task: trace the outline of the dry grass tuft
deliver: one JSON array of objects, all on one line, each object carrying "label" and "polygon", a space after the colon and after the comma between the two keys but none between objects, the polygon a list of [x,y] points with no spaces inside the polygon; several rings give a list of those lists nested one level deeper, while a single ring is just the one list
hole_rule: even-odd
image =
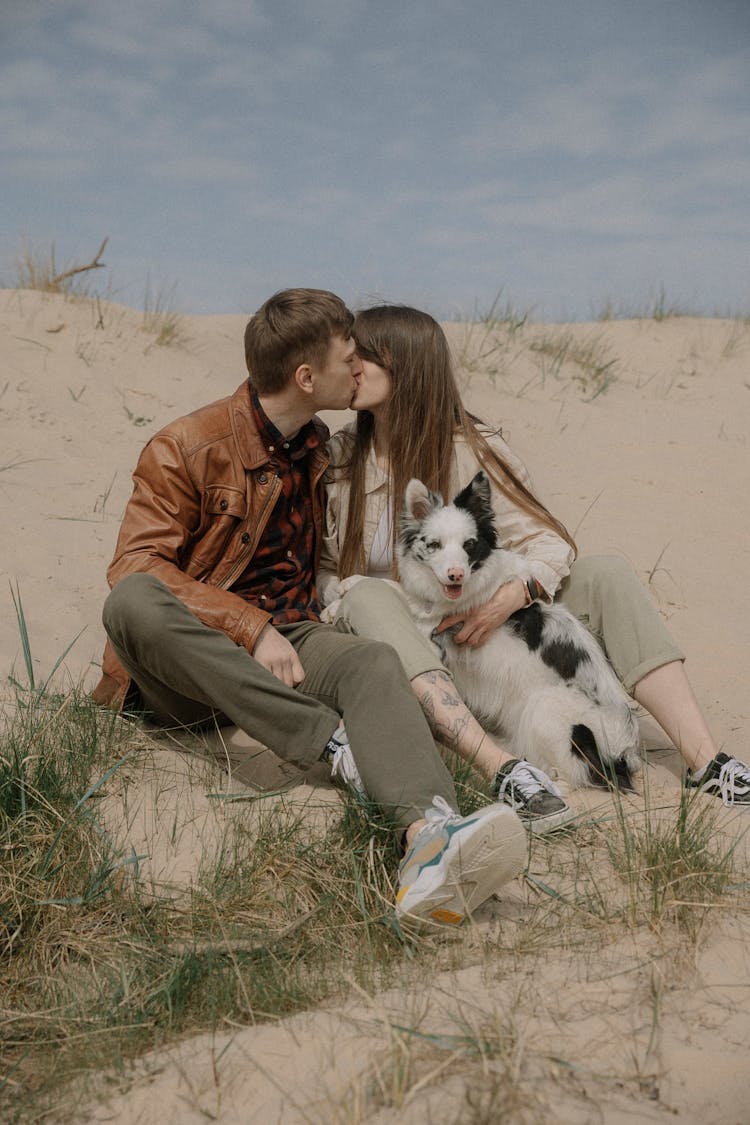
[{"label": "dry grass tuft", "polygon": [[25,239],[16,261],[16,287],[44,292],[83,296],[88,295],[87,289],[80,284],[82,276],[94,270],[105,268],[105,264],[100,260],[109,238],[105,238],[91,261],[85,264],[66,266],[63,270],[59,270],[56,262],[54,242],[48,249],[41,250]]},{"label": "dry grass tuft", "polygon": [[619,360],[612,354],[610,346],[601,336],[595,335],[583,340],[571,331],[549,331],[535,337],[529,344],[529,349],[537,355],[543,383],[548,376],[559,381],[567,375],[583,397],[589,402],[608,389],[616,375]]},{"label": "dry grass tuft", "polygon": [[[426,1112],[449,1091],[457,1100],[456,1120],[482,1122],[505,1118],[534,1125],[544,1119],[536,1081],[550,1049],[525,1026],[539,1000],[522,995],[558,959],[583,957],[628,937],[645,949],[656,939],[674,962],[700,939],[713,913],[736,902],[732,851],[702,807],[685,800],[675,813],[623,796],[606,815],[582,818],[578,827],[533,842],[527,877],[505,905],[500,925],[471,925],[450,935],[404,933],[392,909],[399,846],[391,825],[376,809],[345,800],[324,829],[312,827],[307,813],[282,799],[229,801],[204,771],[192,783],[210,791],[217,833],[190,885],[176,897],[146,875],[147,857],[126,844],[132,811],[134,777],[157,773],[162,746],[140,726],[98,709],[81,693],[55,694],[29,677],[27,687],[16,681],[0,729],[0,841],[5,875],[0,883],[1,994],[0,1087],[7,1121],[39,1121],[54,1105],[55,1121],[72,1120],[97,1076],[186,1035],[260,1023],[356,995],[377,998],[391,987],[408,1008],[402,1017],[378,1016],[385,1038],[366,1074],[337,1105],[327,1106],[328,1121],[364,1121],[381,1109],[401,1114]],[[487,1010],[452,1003],[429,1010],[418,1001],[444,971],[459,975],[472,965],[487,976]],[[463,813],[486,799],[465,765],[455,768]],[[634,1083],[649,1076],[648,1048],[639,1045]],[[169,802],[152,790],[153,816],[169,817]],[[167,828],[176,841],[189,826],[176,818]]]},{"label": "dry grass tuft", "polygon": [[494,381],[504,374],[515,345],[523,336],[523,331],[531,317],[531,310],[520,311],[508,300],[502,305],[502,290],[500,290],[488,310],[463,326],[462,337],[456,350],[456,361],[459,368],[469,375],[479,372],[490,377]]},{"label": "dry grass tuft", "polygon": [[183,318],[175,308],[175,287],[153,289],[149,280],[146,287],[143,316],[143,331],[154,337],[151,346],[180,346],[186,342],[186,337]]}]

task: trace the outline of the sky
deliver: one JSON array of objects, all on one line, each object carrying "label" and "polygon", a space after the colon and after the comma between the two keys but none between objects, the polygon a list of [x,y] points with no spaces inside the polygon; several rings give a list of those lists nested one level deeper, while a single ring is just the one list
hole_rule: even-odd
[{"label": "sky", "polygon": [[59,267],[90,261],[105,235],[109,239],[96,283],[117,301],[142,308],[147,288],[186,313],[250,313],[279,288],[301,284],[334,290],[355,308],[384,300],[416,305],[445,320],[485,314],[495,302],[546,320],[588,320],[609,309],[631,315],[661,299],[686,311],[750,315],[750,0],[235,0],[0,0],[0,284],[15,284],[15,262],[23,247],[54,252]]}]

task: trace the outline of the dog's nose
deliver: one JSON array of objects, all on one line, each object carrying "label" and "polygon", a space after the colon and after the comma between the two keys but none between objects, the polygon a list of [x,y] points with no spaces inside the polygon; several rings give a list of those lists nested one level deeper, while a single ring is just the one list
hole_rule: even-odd
[{"label": "dog's nose", "polygon": [[464,569],[461,567],[454,567],[449,569],[447,573],[448,575],[449,582],[455,584],[459,584],[463,582],[464,576]]}]

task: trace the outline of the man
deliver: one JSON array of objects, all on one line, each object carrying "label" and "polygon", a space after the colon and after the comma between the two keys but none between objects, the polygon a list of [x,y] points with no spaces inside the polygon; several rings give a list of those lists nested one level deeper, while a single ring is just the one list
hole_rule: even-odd
[{"label": "man", "polygon": [[397,914],[455,924],[524,867],[527,844],[522,822],[506,804],[490,805],[469,817],[459,818],[453,782],[435,749],[426,721],[392,647],[346,634],[320,622],[314,573],[322,536],[326,429],[314,416],[318,410],[348,407],[360,366],[351,334],[353,316],[337,296],[321,290],[293,289],[273,295],[248,322],[244,340],[249,377],[234,394],[174,422],[153,437],[140,456],[108,579],[112,588],[102,615],[109,640],[95,697],[99,702],[141,708],[160,722],[196,725],[224,717],[302,770],[325,758],[333,774],[380,805],[405,835],[406,853],[399,870]]}]

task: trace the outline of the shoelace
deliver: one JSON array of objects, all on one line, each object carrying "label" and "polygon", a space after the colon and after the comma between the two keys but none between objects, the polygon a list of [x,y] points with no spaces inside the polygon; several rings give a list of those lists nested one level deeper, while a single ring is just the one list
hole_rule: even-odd
[{"label": "shoelace", "polygon": [[440,795],[434,795],[432,804],[425,812],[425,818],[429,827],[434,827],[445,828],[449,822],[458,819],[458,815]]},{"label": "shoelace", "polygon": [[444,829],[452,821],[459,819],[458,815],[441,796],[435,795],[431,806],[425,810],[425,817],[426,823],[415,836],[406,851],[399,868],[400,874],[411,866],[413,856],[420,835],[428,829]]},{"label": "shoelace", "polygon": [[345,733],[343,730],[334,733],[329,740],[325,752],[331,765],[331,777],[342,781],[357,794],[365,795],[365,790]]},{"label": "shoelace", "polygon": [[750,787],[750,770],[736,759],[731,758],[721,766],[718,778],[719,789],[724,803],[731,803],[738,792],[738,781],[743,787],[741,793],[746,791],[745,787]]},{"label": "shoelace", "polygon": [[540,792],[550,792],[561,798],[561,793],[551,780],[539,770],[527,762],[519,762],[503,780],[498,793],[498,800],[503,797],[508,786],[519,791],[526,800]]}]

